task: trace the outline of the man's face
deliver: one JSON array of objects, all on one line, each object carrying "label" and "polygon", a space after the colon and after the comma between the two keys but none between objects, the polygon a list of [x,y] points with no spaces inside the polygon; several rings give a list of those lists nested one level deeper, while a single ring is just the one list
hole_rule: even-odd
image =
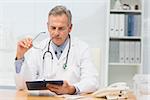
[{"label": "man's face", "polygon": [[69,32],[70,33],[72,27],[73,26],[69,24],[67,16],[64,14],[60,15],[52,16],[54,15],[52,15],[48,17],[48,23],[47,24],[48,30],[50,34],[51,38],[54,38],[52,40],[55,44],[59,46],[60,45],[62,45],[68,36]]}]

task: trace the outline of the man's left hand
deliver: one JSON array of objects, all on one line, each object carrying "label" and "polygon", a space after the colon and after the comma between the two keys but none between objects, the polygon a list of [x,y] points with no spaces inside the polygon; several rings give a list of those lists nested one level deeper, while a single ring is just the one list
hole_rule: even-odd
[{"label": "man's left hand", "polygon": [[74,94],[76,91],[75,87],[72,85],[70,85],[66,80],[65,82],[64,80],[63,85],[59,86],[61,85],[48,84],[46,85],[49,90],[56,93],[57,94]]}]

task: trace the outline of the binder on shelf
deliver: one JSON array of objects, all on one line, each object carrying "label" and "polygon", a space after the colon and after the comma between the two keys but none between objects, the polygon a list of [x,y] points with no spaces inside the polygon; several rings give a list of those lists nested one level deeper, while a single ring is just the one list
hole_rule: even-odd
[{"label": "binder on shelf", "polygon": [[124,23],[125,27],[124,26],[125,30],[124,35],[127,36],[128,36],[128,16],[129,15],[125,14],[125,20],[124,18],[125,23],[124,21],[125,25]]},{"label": "binder on shelf", "polygon": [[110,41],[110,44],[109,49],[110,47],[109,52],[109,62],[112,63],[118,63],[119,61],[119,41]]},{"label": "binder on shelf", "polygon": [[115,14],[115,32],[114,36],[119,36],[119,31],[120,31],[119,29],[120,25],[119,27],[120,23],[119,25],[120,19],[120,15],[119,14]]},{"label": "binder on shelf", "polygon": [[133,36],[140,36],[141,32],[141,15],[134,15],[134,25]]},{"label": "binder on shelf", "polygon": [[119,14],[119,20],[118,18],[119,22],[119,36],[124,36],[125,26],[125,15],[123,14]]},{"label": "binder on shelf", "polygon": [[126,32],[124,32],[125,36],[140,36],[141,32],[141,15],[140,15],[126,14],[124,18],[124,22],[125,28],[124,26],[125,30],[124,31]]},{"label": "binder on shelf", "polygon": [[141,52],[140,54],[141,50],[141,45],[140,41],[136,41],[135,44],[135,63],[140,63],[141,61]]},{"label": "binder on shelf", "polygon": [[110,25],[109,32],[111,37],[115,35],[115,14],[110,14]]},{"label": "binder on shelf", "polygon": [[118,62],[123,63],[125,62],[125,49],[124,45],[125,47],[125,42],[124,41],[120,41],[119,44],[119,56],[120,58],[119,59],[120,61]]},{"label": "binder on shelf", "polygon": [[129,44],[129,63],[135,63],[135,41],[130,41]]},{"label": "binder on shelf", "polygon": [[127,33],[128,31],[128,36],[133,36],[134,24],[134,15],[130,14],[128,16],[128,28]]},{"label": "binder on shelf", "polygon": [[125,63],[129,63],[129,41],[125,41],[124,43],[125,53]]},{"label": "binder on shelf", "polygon": [[110,41],[109,46],[109,62],[113,62],[114,56],[113,51],[114,53],[114,47],[113,49],[114,42],[112,41]]}]

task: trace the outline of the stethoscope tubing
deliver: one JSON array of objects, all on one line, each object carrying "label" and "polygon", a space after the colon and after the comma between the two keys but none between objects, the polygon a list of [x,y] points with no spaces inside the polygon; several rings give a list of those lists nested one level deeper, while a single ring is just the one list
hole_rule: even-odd
[{"label": "stethoscope tubing", "polygon": [[[53,58],[54,60],[52,52],[50,51],[50,47],[52,39],[50,39],[48,43],[48,47],[47,51],[44,52],[43,56],[42,60],[43,58],[43,66],[44,68],[44,63],[45,57],[47,53],[50,53],[52,62],[53,62]],[[65,69],[67,68],[68,58],[71,47],[71,40],[70,35],[68,35],[69,39],[69,46],[66,57],[66,60],[63,66],[64,70]],[[43,68],[43,70],[44,70],[44,69]]]}]

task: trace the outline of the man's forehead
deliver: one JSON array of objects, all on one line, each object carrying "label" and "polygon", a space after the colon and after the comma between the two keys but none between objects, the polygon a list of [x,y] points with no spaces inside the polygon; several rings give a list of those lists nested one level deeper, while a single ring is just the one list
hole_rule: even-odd
[{"label": "man's forehead", "polygon": [[53,24],[51,23],[55,24],[53,23],[58,24],[67,24],[68,26],[68,19],[66,15],[64,15],[66,14],[62,15],[52,16],[54,15],[49,16],[48,20],[48,24]]},{"label": "man's forehead", "polygon": [[49,18],[54,17],[67,17],[67,15],[65,14],[58,14],[56,15],[50,15]]}]

